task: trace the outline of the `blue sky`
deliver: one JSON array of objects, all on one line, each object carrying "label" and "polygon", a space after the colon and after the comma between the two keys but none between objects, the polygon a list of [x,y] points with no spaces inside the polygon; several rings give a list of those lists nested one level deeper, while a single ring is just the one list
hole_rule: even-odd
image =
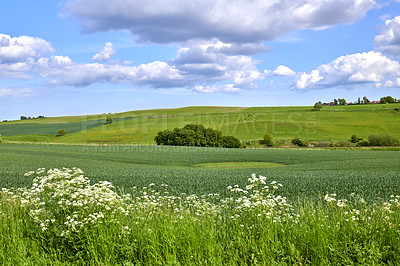
[{"label": "blue sky", "polygon": [[270,0],[191,0],[133,0],[68,0],[64,1],[46,0],[7,0],[1,2],[0,17],[0,120],[18,119],[22,116],[55,116],[108,113],[142,109],[169,108],[197,105],[230,106],[267,106],[312,105],[317,101],[329,102],[336,98],[344,98],[350,102],[366,95],[371,101],[389,95],[400,99],[400,1],[350,0]]}]

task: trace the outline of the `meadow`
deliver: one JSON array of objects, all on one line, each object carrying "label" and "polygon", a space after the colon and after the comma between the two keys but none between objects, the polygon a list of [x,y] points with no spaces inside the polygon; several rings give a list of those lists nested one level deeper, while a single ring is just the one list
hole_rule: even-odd
[{"label": "meadow", "polygon": [[317,149],[235,149],[151,146],[0,144],[0,153],[0,228],[0,264],[5,265],[243,265],[353,265],[399,264],[400,212],[399,152],[395,150]]},{"label": "meadow", "polygon": [[[312,107],[189,107],[174,109],[167,109],[134,111],[122,113],[73,117],[59,117],[18,121],[0,122],[0,131],[4,141],[22,141],[68,143],[106,143],[129,144],[154,144],[154,137],[160,130],[179,128],[192,123],[221,130],[224,135],[232,135],[245,142],[257,142],[267,133],[272,135],[277,145],[284,145],[293,138],[298,137],[309,141],[340,140],[348,140],[354,134],[365,139],[370,135],[383,132],[397,136],[400,131],[399,114],[394,108],[400,108],[400,103],[394,104],[377,104],[345,106],[325,106],[319,111],[312,111]],[[68,131],[65,136],[55,138],[54,136],[60,128]],[[109,116],[115,121],[111,124],[105,125],[104,121]]]}]

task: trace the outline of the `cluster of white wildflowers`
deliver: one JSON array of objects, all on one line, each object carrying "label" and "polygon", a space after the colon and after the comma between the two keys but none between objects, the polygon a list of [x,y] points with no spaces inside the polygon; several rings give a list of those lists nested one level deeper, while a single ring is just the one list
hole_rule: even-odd
[{"label": "cluster of white wildflowers", "polygon": [[155,185],[151,183],[148,187],[144,187],[140,190],[134,190],[135,197],[132,197],[133,204],[131,206],[136,211],[146,215],[143,219],[157,215],[166,213],[173,214],[179,219],[183,218],[183,215],[192,215],[199,216],[210,215],[215,216],[219,214],[221,209],[219,205],[212,203],[213,199],[218,198],[218,194],[211,194],[203,196],[181,194],[181,196],[177,196],[169,195],[168,189],[168,185],[161,185],[164,189],[163,193],[155,190]]},{"label": "cluster of white wildflowers", "polygon": [[118,195],[114,187],[111,183],[104,181],[91,185],[89,179],[83,175],[82,169],[74,168],[52,169],[47,171],[43,168],[40,168],[36,171],[31,171],[25,174],[25,176],[34,176],[32,187],[23,191],[21,197],[30,211],[30,215],[40,227],[43,232],[51,228],[57,228],[61,236],[68,236],[72,233],[78,233],[82,228],[104,223],[119,223],[117,216],[129,214],[125,197]]},{"label": "cluster of white wildflowers", "polygon": [[[161,191],[156,191],[154,183],[139,190],[134,187],[133,195],[117,193],[115,187],[105,180],[91,186],[89,179],[83,175],[83,171],[77,168],[52,169],[47,171],[42,167],[37,170],[28,172],[24,175],[33,177],[33,183],[31,188],[10,189],[2,189],[1,194],[0,211],[1,215],[1,204],[7,200],[17,201],[21,206],[26,207],[37,226],[44,232],[55,232],[59,235],[67,238],[80,232],[84,229],[91,228],[101,225],[119,225],[122,234],[127,234],[132,230],[121,221],[128,216],[129,220],[135,219],[140,220],[155,219],[159,215],[168,215],[176,221],[186,217],[198,221],[203,217],[210,217],[218,219],[228,219],[246,228],[254,228],[258,223],[259,219],[267,219],[275,222],[298,221],[298,216],[285,197],[279,196],[276,192],[282,185],[274,181],[269,182],[265,176],[258,176],[254,174],[248,179],[249,183],[244,190],[237,185],[227,187],[234,196],[220,200],[218,194],[211,194],[202,196],[182,194],[178,196],[169,195],[168,185],[161,185]],[[357,204],[352,204],[344,199],[340,200],[336,199],[336,194],[326,194],[324,199],[330,207],[339,210],[347,221],[357,221],[364,218],[358,209],[352,206],[361,206],[367,202],[359,196],[352,194],[352,200]],[[391,200],[378,207],[386,213],[400,210],[400,196],[391,196]]]},{"label": "cluster of white wildflowers", "polygon": [[225,204],[229,204],[235,206],[236,213],[230,218],[237,219],[242,216],[248,216],[250,215],[258,217],[271,219],[275,222],[284,221],[290,219],[296,220],[298,216],[294,213],[293,208],[287,201],[286,197],[274,194],[283,185],[273,181],[267,186],[267,178],[261,175],[257,177],[256,174],[253,174],[248,180],[250,184],[246,186],[246,189],[242,189],[237,185],[233,186],[228,186],[228,189],[232,192],[238,195],[238,198],[225,199]]}]

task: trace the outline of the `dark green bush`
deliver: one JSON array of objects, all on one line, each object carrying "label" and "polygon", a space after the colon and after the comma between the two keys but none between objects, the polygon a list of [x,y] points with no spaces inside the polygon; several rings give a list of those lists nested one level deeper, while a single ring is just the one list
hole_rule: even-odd
[{"label": "dark green bush", "polygon": [[66,131],[64,130],[59,130],[57,134],[57,136],[64,136],[66,133]]},{"label": "dark green bush", "polygon": [[111,117],[107,117],[106,120],[106,124],[109,124],[113,123],[113,119]]},{"label": "dark green bush", "polygon": [[364,141],[361,141],[357,143],[356,142],[356,146],[370,146],[369,142],[366,140],[362,140]]},{"label": "dark green bush", "polygon": [[380,134],[375,134],[371,135],[368,137],[368,141],[370,146],[396,146],[400,145],[400,139],[396,136],[389,135],[389,134],[382,133]]},{"label": "dark green bush", "polygon": [[299,138],[295,138],[291,140],[291,143],[294,145],[301,147],[306,147],[308,146],[308,142],[303,140]]},{"label": "dark green bush", "polygon": [[273,145],[273,137],[271,135],[267,133],[263,138],[263,144],[267,146],[268,147],[272,147]]},{"label": "dark green bush", "polygon": [[220,146],[227,148],[240,148],[242,145],[239,139],[233,136],[223,136],[222,139],[221,143],[222,145]]},{"label": "dark green bush", "polygon": [[352,135],[350,141],[350,142],[355,143],[359,142],[360,141],[364,139],[356,136],[357,135]]}]

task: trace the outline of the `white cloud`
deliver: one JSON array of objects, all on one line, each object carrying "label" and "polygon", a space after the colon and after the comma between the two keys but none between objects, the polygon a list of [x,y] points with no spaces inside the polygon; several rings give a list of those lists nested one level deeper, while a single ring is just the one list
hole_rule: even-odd
[{"label": "white cloud", "polygon": [[114,30],[127,30],[140,41],[161,43],[180,42],[196,39],[209,39],[216,38],[227,43],[258,43],[275,39],[292,31],[307,29],[320,29],[343,23],[352,23],[364,16],[368,10],[376,6],[375,1],[371,0],[269,0],[255,0],[251,1],[245,0],[172,0],[168,1],[162,0],[149,1],[145,0],[128,1],[124,0],[68,0],[64,6],[63,10],[79,20],[83,31],[92,32]]},{"label": "white cloud", "polygon": [[236,47],[229,43],[224,43],[216,39],[209,41],[191,41],[187,43],[178,50],[175,58],[169,63],[181,71],[180,72],[185,74],[186,79],[198,84],[210,83],[227,80],[233,82],[235,87],[246,88],[254,88],[255,86],[254,81],[264,78],[264,74],[260,73],[256,66],[259,62],[251,57],[244,55],[238,55],[227,53],[231,48],[236,49]]},{"label": "white cloud", "polygon": [[295,72],[291,69],[288,67],[283,65],[279,65],[275,70],[271,71],[266,71],[264,72],[268,75],[288,77],[291,77],[296,75],[296,72]]},{"label": "white cloud", "polygon": [[385,26],[382,27],[380,32],[379,33],[375,38],[375,44],[378,50],[388,54],[396,57],[400,56],[400,16],[396,16],[394,19],[385,21]]},{"label": "white cloud", "polygon": [[38,58],[46,54],[54,52],[54,50],[49,42],[37,37],[23,36],[17,37],[13,37],[4,34],[0,34],[0,63],[11,63],[22,62],[26,60],[31,57]]},{"label": "white cloud", "polygon": [[209,94],[216,93],[231,93],[240,91],[240,89],[235,87],[234,84],[224,84],[226,85],[221,85],[203,86],[196,86],[192,89],[195,91],[201,93]]},{"label": "white cloud", "polygon": [[294,89],[314,89],[327,88],[337,86],[346,86],[369,83],[377,85],[395,79],[400,75],[400,64],[396,61],[390,59],[378,52],[370,52],[366,53],[358,53],[340,57],[329,63],[317,67],[319,68],[308,73],[298,73],[295,78]]},{"label": "white cloud", "polygon": [[[47,57],[38,52],[32,56],[24,58],[20,57],[20,62],[8,63],[0,62],[0,77],[18,79],[31,79],[40,78],[49,84],[55,86],[64,85],[82,87],[97,83],[124,83],[157,88],[182,87],[187,88],[199,87],[195,91],[208,92],[217,91],[234,92],[236,88],[247,89],[256,87],[255,82],[265,77],[265,73],[260,73],[257,68],[258,61],[247,55],[238,54],[236,53],[253,54],[259,51],[266,51],[267,48],[260,44],[254,45],[239,45],[228,43],[224,43],[216,39],[209,41],[191,41],[181,46],[176,53],[176,57],[167,62],[156,61],[136,66],[130,66],[113,63],[109,64],[97,63],[75,63],[67,56],[54,55]],[[111,43],[107,43],[104,49],[99,52],[93,59],[100,60],[107,60],[115,52]],[[213,86],[216,82],[227,83],[233,83],[232,87],[228,86]],[[3,44],[9,46],[7,41],[2,40]],[[28,39],[34,40],[36,38],[28,37]]]},{"label": "white cloud", "polygon": [[14,97],[29,96],[33,91],[33,89],[29,88],[4,88],[0,87],[0,98],[7,97]]},{"label": "white cloud", "polygon": [[115,55],[116,51],[113,46],[112,43],[108,42],[107,42],[103,48],[96,54],[92,57],[92,60],[97,61],[106,61],[109,59],[114,55]]}]

